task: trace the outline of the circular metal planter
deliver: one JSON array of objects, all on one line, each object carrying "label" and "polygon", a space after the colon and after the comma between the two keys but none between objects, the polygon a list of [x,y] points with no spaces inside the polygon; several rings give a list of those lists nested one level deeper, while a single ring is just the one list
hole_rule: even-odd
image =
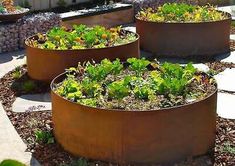
[{"label": "circular metal planter", "polygon": [[110,110],[90,107],[69,101],[53,92],[54,83],[60,83],[65,77],[65,72],[54,79],[51,84],[52,110],[52,117],[54,125],[54,132],[56,139],[62,146],[66,150],[73,154],[92,159],[113,162],[121,164],[139,164],[162,163],[168,163],[184,159],[190,156],[195,156],[204,154],[211,150],[214,146],[216,130],[216,113],[217,91],[212,94],[208,97],[200,101],[191,104],[175,107],[158,110],[144,111],[136,111]]},{"label": "circular metal planter", "polygon": [[0,14],[0,21],[5,22],[15,22],[19,19],[23,17],[27,14],[29,10],[26,10],[25,12],[14,14]]},{"label": "circular metal planter", "polygon": [[188,57],[198,59],[209,59],[218,54],[228,53],[230,50],[230,46],[229,42],[230,38],[230,33],[231,15],[228,13],[225,14],[230,18],[224,20],[218,21],[209,22],[191,23],[161,23],[144,21],[136,18],[136,26],[137,32],[140,36],[140,48],[153,53],[155,57],[167,56],[168,57],[181,57],[185,58]]},{"label": "circular metal planter", "polygon": [[54,50],[42,49],[36,48],[29,46],[27,41],[33,38],[34,36],[29,38],[25,40],[26,45],[26,49],[27,63],[28,73],[30,77],[36,80],[42,81],[49,82],[55,77],[66,69],[72,66],[77,66],[78,62],[82,62],[92,60],[98,62],[105,58],[112,60],[119,58],[122,62],[131,57],[139,58],[140,54],[139,47],[139,37],[136,33],[137,40],[127,44],[112,47],[93,49],[68,50]]}]

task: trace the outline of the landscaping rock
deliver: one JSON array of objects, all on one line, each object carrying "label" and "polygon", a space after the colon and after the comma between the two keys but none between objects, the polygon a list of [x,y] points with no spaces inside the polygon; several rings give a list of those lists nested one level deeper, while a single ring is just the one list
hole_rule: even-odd
[{"label": "landscaping rock", "polygon": [[232,92],[235,92],[235,90],[234,81],[231,80],[234,80],[235,76],[235,68],[231,68],[233,69],[227,69],[220,73],[216,75],[215,74],[215,78],[218,84],[218,89]]},{"label": "landscaping rock", "polygon": [[123,29],[136,33],[136,28],[135,24],[126,24],[128,25],[124,25],[123,28]]},{"label": "landscaping rock", "polygon": [[205,72],[207,72],[211,69],[206,65],[201,63],[199,64],[194,64],[192,65],[200,71]]},{"label": "landscaping rock", "polygon": [[220,117],[230,119],[235,119],[235,110],[234,112],[235,104],[235,95],[226,93],[218,93],[217,106],[217,113]]},{"label": "landscaping rock", "polygon": [[53,13],[41,13],[37,14],[31,15],[26,16],[14,23],[1,23],[0,21],[0,53],[4,52],[8,52],[17,50],[21,48],[24,48],[24,41],[27,37],[31,36],[36,33],[44,33],[50,29],[55,26],[59,26],[61,22],[61,18],[57,14]]},{"label": "landscaping rock", "polygon": [[26,38],[31,36],[37,33],[44,33],[55,26],[59,26],[61,22],[61,20],[60,16],[54,13],[40,13],[38,14],[37,14],[29,16],[25,16],[23,19],[19,21],[19,28],[20,26],[19,35],[19,46],[20,48],[24,48],[24,41]]},{"label": "landscaping rock", "polygon": [[51,101],[49,92],[44,94],[39,94],[27,95],[23,95],[19,97],[18,96],[13,104],[12,109],[13,112],[25,112],[30,111],[28,112],[37,111],[47,111],[51,110]]},{"label": "landscaping rock", "polygon": [[230,35],[230,39],[233,40],[235,40],[235,34],[231,34],[233,35]]},{"label": "landscaping rock", "polygon": [[4,76],[4,75],[18,66],[22,65],[26,63],[26,58],[24,54],[24,51],[14,51],[16,52],[2,53],[0,56],[0,78]]}]

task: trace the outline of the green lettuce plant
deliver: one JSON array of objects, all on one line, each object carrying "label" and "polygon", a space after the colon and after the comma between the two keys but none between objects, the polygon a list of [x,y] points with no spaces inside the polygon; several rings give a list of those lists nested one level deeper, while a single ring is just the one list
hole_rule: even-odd
[{"label": "green lettuce plant", "polygon": [[188,4],[182,3],[165,3],[165,4],[157,8],[148,8],[144,9],[137,14],[137,18],[141,19],[141,20],[157,22],[205,22],[223,20],[229,17],[225,14],[221,12],[217,11],[215,7],[209,5],[203,6],[196,6]]}]

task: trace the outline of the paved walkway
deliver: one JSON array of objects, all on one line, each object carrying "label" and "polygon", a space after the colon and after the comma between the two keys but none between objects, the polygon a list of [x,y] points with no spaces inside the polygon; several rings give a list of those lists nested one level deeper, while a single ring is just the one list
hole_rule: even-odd
[{"label": "paved walkway", "polygon": [[[14,159],[18,160],[27,165],[35,166],[39,166],[40,164],[33,158],[31,153],[29,152],[25,152],[27,147],[25,143],[22,140],[16,131],[14,127],[7,116],[6,113],[1,104],[0,105],[0,162],[5,159]],[[12,70],[16,67],[25,63],[24,51],[18,51],[16,52],[8,53],[4,54],[0,54],[0,78],[6,74],[8,72]]]},{"label": "paved walkway", "polygon": [[[16,159],[26,164],[35,166],[39,165],[37,161],[32,158],[32,154],[28,152],[25,152],[26,146],[20,137],[11,123],[2,107],[0,103],[0,161],[4,159]],[[231,119],[235,119],[235,90],[234,86],[235,78],[235,69],[228,69],[223,72],[217,75],[216,78],[218,82],[218,86],[220,90],[225,90],[229,92],[234,92],[233,94],[218,92],[218,104],[217,111],[218,115],[222,117]],[[8,72],[12,70],[16,67],[20,65],[25,64],[25,60],[24,51],[20,51],[11,53],[4,54],[0,54],[0,78]],[[235,63],[235,51],[230,54],[217,57],[217,61],[231,62]],[[36,104],[39,101],[45,104],[50,104],[50,99],[48,98],[42,100],[42,95],[36,95],[29,98],[31,106],[34,100]],[[142,56],[146,56],[148,57],[152,55],[145,52],[141,52]],[[207,66],[199,64],[202,68],[207,69]],[[135,27],[127,27],[135,32]],[[173,62],[179,62],[184,63],[184,61],[178,61],[174,59]],[[23,96],[24,101],[23,102],[27,102],[27,98]],[[170,59],[158,59],[161,61],[165,61]],[[21,107],[22,105],[22,98],[20,103]],[[26,104],[27,108],[29,106]],[[47,107],[50,108],[50,105]]]}]

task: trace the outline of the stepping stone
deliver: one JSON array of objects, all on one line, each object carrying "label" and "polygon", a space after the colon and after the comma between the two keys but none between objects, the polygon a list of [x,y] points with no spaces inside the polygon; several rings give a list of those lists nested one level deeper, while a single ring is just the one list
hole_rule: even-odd
[{"label": "stepping stone", "polygon": [[232,17],[232,20],[235,20],[235,5],[232,5],[228,6],[218,7],[217,9],[222,11],[230,13]]},{"label": "stepping stone", "polygon": [[18,66],[22,65],[26,63],[26,58],[24,54],[24,51],[17,51],[13,52],[5,53],[0,54],[0,78],[4,76],[4,75]]},{"label": "stepping stone", "polygon": [[129,31],[137,33],[136,32],[136,28],[135,24],[126,24],[128,25],[124,25],[123,28],[124,29]]},{"label": "stepping stone", "polygon": [[217,106],[217,112],[218,116],[219,116],[223,118],[231,119],[235,119],[235,95],[226,93],[218,93]]},{"label": "stepping stone", "polygon": [[233,40],[235,40],[235,34],[231,34],[233,35],[230,35],[230,39]]},{"label": "stepping stone", "polygon": [[51,110],[51,101],[49,92],[44,94],[39,94],[27,95],[23,95],[19,97],[18,96],[13,104],[12,109],[13,112],[19,112],[36,111],[47,111]]},{"label": "stepping stone", "polygon": [[206,65],[201,63],[199,64],[194,64],[192,65],[200,71],[205,72],[207,72],[211,69]]},{"label": "stepping stone", "polygon": [[235,51],[234,51],[232,52],[231,52],[229,56],[221,60],[221,62],[235,63]]},{"label": "stepping stone", "polygon": [[27,165],[36,166],[40,166],[40,165],[37,160],[33,158],[31,153],[30,152],[26,152],[27,147],[18,134],[5,112],[1,104],[0,105],[0,162],[6,159],[14,159],[19,161]]},{"label": "stepping stone", "polygon": [[227,69],[220,73],[214,76],[214,77],[216,80],[218,84],[218,89],[223,90],[234,92],[235,92],[235,86],[234,81],[232,81],[235,77],[235,68],[231,68],[233,69]]}]

